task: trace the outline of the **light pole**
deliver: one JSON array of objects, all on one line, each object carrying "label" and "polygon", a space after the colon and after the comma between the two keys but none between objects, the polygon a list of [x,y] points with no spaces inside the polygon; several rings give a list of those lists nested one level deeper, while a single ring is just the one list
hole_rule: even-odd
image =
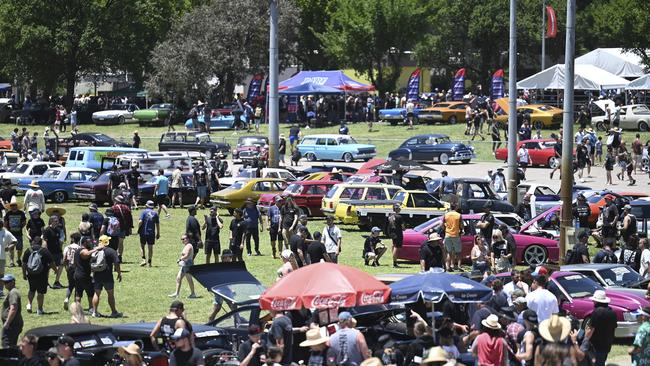
[{"label": "light pole", "polygon": [[269,0],[270,10],[270,26],[269,49],[269,88],[268,92],[269,134],[269,167],[278,168],[279,129],[279,107],[278,84],[278,41],[277,37],[278,21],[278,0]]},{"label": "light pole", "polygon": [[511,204],[517,205],[517,166],[516,162],[517,124],[517,114],[516,103],[517,91],[516,87],[517,75],[517,47],[516,0],[510,0],[510,20],[509,43],[509,71],[508,75],[509,81],[509,98],[508,129],[508,138],[507,145],[508,153],[507,157],[508,173],[508,198]]}]

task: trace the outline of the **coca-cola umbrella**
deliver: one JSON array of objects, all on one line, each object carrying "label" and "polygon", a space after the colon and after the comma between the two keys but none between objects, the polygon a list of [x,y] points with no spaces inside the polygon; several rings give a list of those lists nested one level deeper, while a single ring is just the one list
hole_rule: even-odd
[{"label": "coca-cola umbrella", "polygon": [[291,273],[266,290],[261,296],[259,300],[261,308],[267,310],[294,310],[304,308],[312,308],[321,309],[382,304],[386,303],[390,296],[390,288],[367,273],[355,268],[332,263],[321,262],[303,267]]}]

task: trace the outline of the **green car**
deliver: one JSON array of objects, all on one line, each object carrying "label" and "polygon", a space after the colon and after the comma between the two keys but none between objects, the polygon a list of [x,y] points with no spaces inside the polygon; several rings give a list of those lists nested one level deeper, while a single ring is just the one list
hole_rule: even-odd
[{"label": "green car", "polygon": [[169,103],[153,104],[147,109],[135,110],[134,117],[138,122],[140,126],[164,126],[168,119],[174,124],[184,120],[184,113],[173,104]]}]

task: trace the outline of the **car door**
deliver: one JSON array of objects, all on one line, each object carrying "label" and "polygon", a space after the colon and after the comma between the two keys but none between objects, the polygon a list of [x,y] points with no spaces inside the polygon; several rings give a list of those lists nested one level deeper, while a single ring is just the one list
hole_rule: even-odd
[{"label": "car door", "polygon": [[74,171],[70,171],[60,183],[62,187],[61,188],[65,189],[67,192],[72,193],[74,189],[74,185],[80,183],[85,182],[85,177],[84,172]]},{"label": "car door", "polygon": [[343,153],[342,146],[339,146],[339,144],[337,140],[333,138],[327,138],[326,140],[326,144],[324,156],[326,156],[326,159],[331,160],[340,160],[342,157]]},{"label": "car door", "polygon": [[471,250],[473,246],[473,240],[475,235],[478,234],[478,229],[475,224],[479,221],[475,219],[465,219],[465,218],[461,220],[463,232],[463,234],[461,237],[461,257],[464,262],[471,262]]},{"label": "car door", "polygon": [[407,148],[411,151],[411,159],[416,161],[425,160],[428,158],[423,153],[424,148],[421,146],[424,140],[420,138],[412,138],[406,141],[405,146]]},{"label": "car door", "polygon": [[545,159],[544,160],[542,156],[542,151],[539,142],[533,141],[524,144],[526,148],[527,148],[529,153],[530,161],[529,163],[535,165],[541,165],[546,164]]},{"label": "car door", "polygon": [[466,184],[466,188],[463,193],[466,193],[467,201],[470,212],[482,212],[485,204],[490,199],[490,193],[486,191],[485,186],[471,182]]},{"label": "car door", "polygon": [[186,134],[188,135],[183,135],[184,141],[183,145],[181,152],[182,150],[189,151],[201,151],[206,147],[202,147],[196,135],[192,134]]}]

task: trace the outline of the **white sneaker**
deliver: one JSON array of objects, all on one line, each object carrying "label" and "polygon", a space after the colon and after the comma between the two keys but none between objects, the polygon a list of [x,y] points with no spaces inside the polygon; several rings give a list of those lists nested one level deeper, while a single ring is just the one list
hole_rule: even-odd
[{"label": "white sneaker", "polygon": [[28,313],[31,313],[32,311],[32,305],[28,303],[26,306],[26,309]]}]

